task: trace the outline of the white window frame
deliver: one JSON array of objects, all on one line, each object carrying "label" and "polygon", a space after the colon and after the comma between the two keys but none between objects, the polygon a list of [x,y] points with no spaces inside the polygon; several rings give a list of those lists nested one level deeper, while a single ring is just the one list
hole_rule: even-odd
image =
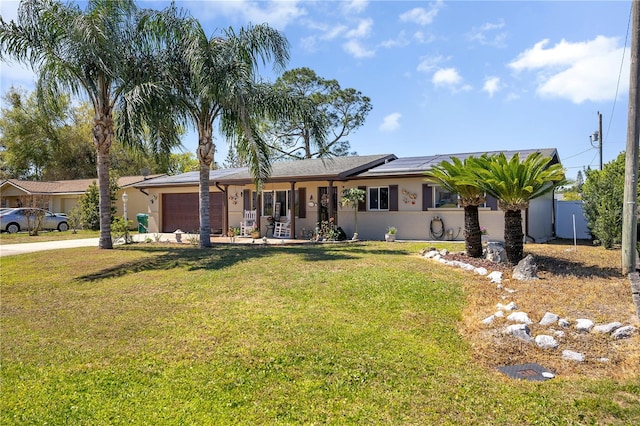
[{"label": "white window frame", "polygon": [[[390,191],[389,186],[378,186],[374,187],[367,187],[367,211],[382,211],[386,212],[389,211],[390,195]],[[377,193],[377,208],[372,208],[371,203],[371,191],[376,189]],[[381,201],[382,197],[381,194],[381,190],[386,190],[387,208],[380,208]]]}]

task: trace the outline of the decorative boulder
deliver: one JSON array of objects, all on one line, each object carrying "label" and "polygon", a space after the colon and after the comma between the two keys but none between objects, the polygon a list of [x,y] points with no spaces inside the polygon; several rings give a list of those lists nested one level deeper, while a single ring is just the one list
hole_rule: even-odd
[{"label": "decorative boulder", "polygon": [[612,334],[612,336],[616,339],[623,339],[630,338],[637,329],[636,327],[632,326],[624,326],[626,327],[621,327],[615,330]]},{"label": "decorative boulder", "polygon": [[541,325],[545,326],[550,325],[558,321],[559,320],[559,316],[555,314],[548,312],[546,312],[543,317],[539,323]]},{"label": "decorative boulder", "polygon": [[577,319],[576,322],[576,328],[578,331],[582,331],[586,332],[590,331],[593,326],[594,326],[594,322],[588,319]]},{"label": "decorative boulder", "polygon": [[529,327],[525,324],[514,324],[509,326],[505,329],[505,333],[513,336],[517,338],[526,342],[531,342],[534,340],[531,334]]},{"label": "decorative boulder", "polygon": [[532,322],[527,313],[523,312],[512,312],[507,318],[508,321],[521,323],[526,324],[532,324]]},{"label": "decorative boulder", "polygon": [[539,335],[535,337],[535,342],[537,346],[543,349],[554,349],[558,347],[559,345],[555,338],[551,336],[547,335]]},{"label": "decorative boulder", "polygon": [[563,350],[562,354],[562,358],[566,360],[569,360],[579,362],[583,362],[585,358],[583,354],[569,350]]},{"label": "decorative boulder", "polygon": [[497,263],[505,263],[507,260],[506,252],[503,245],[501,243],[493,242],[489,242],[485,250],[484,257],[487,259]]},{"label": "decorative boulder", "polygon": [[537,272],[537,265],[533,256],[529,254],[517,264],[513,271],[512,276],[513,279],[522,280],[520,281],[538,279]]},{"label": "decorative boulder", "polygon": [[599,333],[608,334],[621,327],[622,327],[622,323],[618,322],[613,322],[611,323],[594,326],[591,331],[594,333]]}]

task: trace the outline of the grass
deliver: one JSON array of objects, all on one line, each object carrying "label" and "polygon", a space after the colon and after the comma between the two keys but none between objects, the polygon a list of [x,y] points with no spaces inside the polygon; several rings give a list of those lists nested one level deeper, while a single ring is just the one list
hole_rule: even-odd
[{"label": "grass", "polygon": [[2,232],[0,234],[0,244],[14,244],[51,241],[90,238],[99,237],[99,231],[83,230],[78,230],[75,234],[71,231],[60,232],[56,230],[54,231],[50,231],[40,230],[37,235],[32,236],[27,232],[21,232],[13,234]]},{"label": "grass", "polygon": [[164,244],[137,244],[112,250],[84,248],[0,258],[1,379],[0,424],[362,424],[637,424],[640,420],[640,384],[637,371],[629,370],[624,377],[567,375],[542,383],[514,381],[496,372],[478,352],[465,310],[476,302],[468,272],[438,266],[415,255],[424,244],[402,243],[369,243],[361,244],[313,246],[216,246],[210,249]]}]

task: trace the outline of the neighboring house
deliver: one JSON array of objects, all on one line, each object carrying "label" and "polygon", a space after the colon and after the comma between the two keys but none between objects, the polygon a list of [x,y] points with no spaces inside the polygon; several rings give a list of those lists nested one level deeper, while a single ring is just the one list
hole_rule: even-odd
[{"label": "neighboring house", "polygon": [[[436,164],[451,157],[465,158],[472,155],[479,156],[486,152],[399,158],[392,154],[300,160],[274,163],[271,175],[258,197],[253,179],[246,168],[214,170],[210,174],[210,221],[212,233],[220,234],[229,227],[238,227],[243,217],[243,211],[256,209],[262,236],[267,232],[267,217],[277,215],[287,216],[290,210],[294,213],[291,221],[292,235],[296,238],[308,238],[319,222],[331,218],[350,236],[355,232],[354,209],[340,207],[342,189],[357,187],[366,190],[366,200],[358,206],[358,232],[361,239],[382,240],[388,226],[398,227],[397,239],[420,240],[464,240],[464,210],[458,206],[456,197],[425,181],[424,172]],[[175,176],[165,176],[138,183],[133,186],[149,193],[149,232],[173,232],[178,229],[187,232],[195,232],[199,227],[198,190],[199,172],[191,172]],[[524,213],[523,230],[528,240],[542,242],[554,237],[553,193],[533,201]],[[503,241],[504,215],[497,207],[497,200],[489,198],[484,206],[480,207],[480,224],[487,229],[491,240]],[[509,157],[519,152],[522,159],[535,151],[552,158],[551,164],[559,162],[556,149],[503,151]]]},{"label": "neighboring house", "polygon": [[[79,199],[87,190],[93,182],[97,183],[97,179],[64,180],[58,181],[29,181],[11,179],[0,182],[0,207],[13,207],[37,205],[55,213],[62,213],[66,214],[77,205]],[[136,221],[135,213],[147,213],[149,201],[144,193],[132,186],[148,179],[159,177],[164,175],[152,175],[150,176],[133,176],[123,177],[118,179],[119,190],[116,199],[117,215],[123,215],[123,206],[122,195],[125,191],[128,197],[127,202],[128,219]]]}]

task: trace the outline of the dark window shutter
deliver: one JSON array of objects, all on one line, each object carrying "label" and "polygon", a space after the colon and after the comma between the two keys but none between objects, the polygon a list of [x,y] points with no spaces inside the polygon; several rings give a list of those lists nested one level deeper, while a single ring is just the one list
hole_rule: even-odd
[{"label": "dark window shutter", "polygon": [[359,201],[358,203],[357,210],[360,211],[366,211],[366,207],[367,193],[366,195],[367,190],[366,186],[360,186],[357,188],[365,192],[365,196],[363,201]]},{"label": "dark window shutter", "polygon": [[422,187],[422,210],[425,211],[433,207],[432,202],[433,196],[432,191],[433,191],[432,187],[427,184],[423,184]]},{"label": "dark window shutter", "polygon": [[246,210],[252,210],[251,207],[251,190],[247,189],[243,189],[243,209]]},{"label": "dark window shutter", "polygon": [[398,185],[390,185],[389,188],[389,211],[398,211]]},{"label": "dark window shutter", "polygon": [[298,217],[301,218],[306,218],[306,188],[302,187],[303,188],[298,188],[298,200],[299,204],[298,209]]},{"label": "dark window shutter", "polygon": [[490,208],[492,210],[497,210],[498,208],[498,203],[497,199],[489,195],[487,195],[486,198],[486,206]]}]

